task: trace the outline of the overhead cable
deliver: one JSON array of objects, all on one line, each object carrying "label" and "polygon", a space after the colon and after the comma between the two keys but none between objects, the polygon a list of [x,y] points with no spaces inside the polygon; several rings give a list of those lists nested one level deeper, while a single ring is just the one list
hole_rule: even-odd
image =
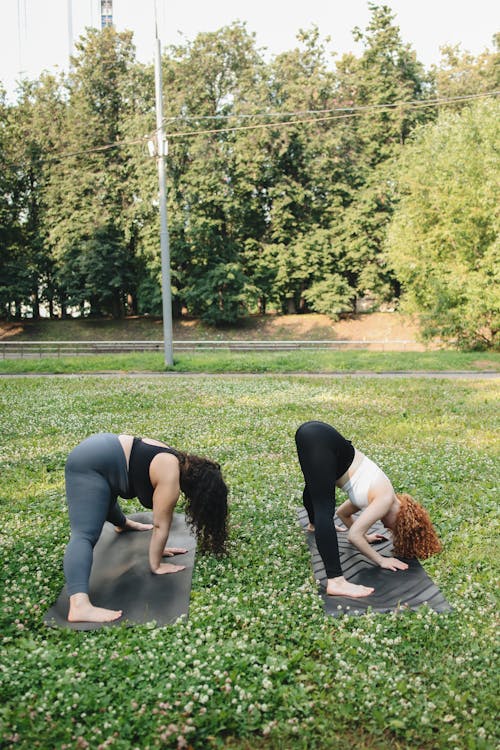
[{"label": "overhead cable", "polygon": [[[337,107],[325,109],[303,110],[285,112],[281,111],[246,113],[239,113],[208,115],[180,115],[164,118],[163,122],[166,123],[183,121],[181,122],[208,120],[241,119],[267,117],[278,117],[323,114],[328,114],[334,112],[346,112],[371,110],[379,108],[395,107],[403,105],[410,105],[422,102],[422,100],[411,100],[402,102],[352,106]],[[426,100],[429,104],[436,104],[454,102],[466,101],[484,97],[498,95],[499,91],[491,91],[477,94],[464,95],[455,97]]]},{"label": "overhead cable", "polygon": [[[177,139],[196,137],[194,136],[246,131],[260,129],[290,127],[290,126],[356,118],[372,111],[392,110],[403,107],[415,109],[458,103],[482,98],[499,96],[500,92],[497,90],[478,94],[436,99],[401,101],[389,103],[338,108],[326,110],[308,110],[297,112],[278,113],[278,112],[269,113],[266,117],[289,117],[304,114],[320,114],[336,112],[340,114],[329,114],[323,117],[315,117],[299,118],[291,120],[274,120],[269,122],[238,126],[186,131],[179,130],[166,133],[166,138]],[[144,144],[158,133],[158,128],[139,138],[113,142],[77,151],[56,153],[41,160],[43,162],[51,162],[124,147],[130,145]],[[261,116],[261,113],[247,116]],[[227,116],[237,118],[239,115]]]}]

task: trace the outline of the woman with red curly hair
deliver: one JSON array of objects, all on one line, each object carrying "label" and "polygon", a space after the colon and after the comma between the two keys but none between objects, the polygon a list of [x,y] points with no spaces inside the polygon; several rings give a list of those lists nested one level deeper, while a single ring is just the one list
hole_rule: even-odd
[{"label": "woman with red curly hair", "polygon": [[383,538],[377,534],[368,534],[369,530],[378,519],[393,532],[394,554],[404,557],[425,559],[441,550],[441,546],[426,510],[408,494],[396,494],[390,481],[383,471],[330,425],[319,421],[308,421],[298,428],[295,438],[299,460],[305,481],[303,500],[309,519],[308,530],[314,531],[319,553],[324,563],[328,580],[327,594],[359,598],[369,596],[374,588],[350,583],[343,575],[340,562],[336,532],[339,528],[334,526],[335,492],[336,487],[347,493],[349,499],[338,508],[337,515],[348,529],[348,540],[373,562],[383,568],[393,571],[408,569],[408,564],[395,557],[384,557],[370,545]]}]

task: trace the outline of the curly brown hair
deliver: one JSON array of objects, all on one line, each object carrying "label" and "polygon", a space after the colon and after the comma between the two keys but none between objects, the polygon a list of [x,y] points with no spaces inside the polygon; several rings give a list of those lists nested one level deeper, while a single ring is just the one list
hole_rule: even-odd
[{"label": "curly brown hair", "polygon": [[427,511],[408,494],[403,493],[395,495],[400,502],[400,506],[393,529],[394,554],[406,558],[414,558],[425,559],[440,552],[442,548],[441,542],[438,538]]},{"label": "curly brown hair", "polygon": [[225,553],[225,544],[227,539],[228,489],[224,481],[219,464],[206,458],[180,451],[176,451],[180,467],[180,487],[186,499],[186,519],[195,532],[201,551],[221,554]]}]

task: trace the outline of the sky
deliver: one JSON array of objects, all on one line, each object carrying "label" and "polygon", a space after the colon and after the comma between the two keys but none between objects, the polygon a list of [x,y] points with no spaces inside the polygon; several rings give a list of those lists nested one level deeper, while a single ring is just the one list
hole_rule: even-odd
[{"label": "sky", "polygon": [[[322,36],[332,37],[330,48],[339,54],[350,51],[359,53],[359,48],[352,40],[352,30],[356,25],[364,29],[369,19],[368,0],[176,0],[156,0],[159,33],[163,47],[193,39],[199,32],[214,31],[236,20],[245,22],[249,31],[255,33],[258,46],[267,49],[267,57],[295,47],[297,30],[317,25]],[[101,0],[0,0],[0,79],[11,100],[14,96],[15,85],[21,74],[29,78],[37,78],[44,69],[53,72],[67,69],[71,36],[74,42],[87,26],[100,27]],[[475,55],[492,46],[493,33],[500,30],[500,2],[492,0],[384,0],[394,11],[404,41],[412,45],[420,61],[428,67],[440,59],[439,48],[445,44],[458,44]],[[132,29],[140,62],[153,62],[154,16],[155,0],[112,0],[114,24],[117,30]],[[67,21],[71,7],[71,35]]]}]

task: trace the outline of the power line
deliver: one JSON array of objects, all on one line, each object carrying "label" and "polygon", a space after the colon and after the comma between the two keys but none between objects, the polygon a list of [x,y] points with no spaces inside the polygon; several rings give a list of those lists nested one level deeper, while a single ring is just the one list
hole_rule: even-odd
[{"label": "power line", "polygon": [[[316,122],[325,122],[359,117],[372,111],[391,110],[401,107],[410,107],[414,109],[419,109],[441,105],[457,103],[489,97],[499,96],[500,90],[477,94],[437,99],[402,101],[391,103],[369,105],[347,108],[342,108],[326,110],[310,110],[310,113],[339,112],[340,114],[281,121],[254,124],[250,125],[187,131],[175,131],[165,134],[167,138],[173,138],[180,139],[203,135],[271,128],[289,127],[294,125],[309,124]],[[123,147],[130,145],[144,144],[156,134],[159,128],[140,138],[118,141],[72,152],[58,152],[40,161],[43,163],[47,163]],[[307,111],[302,111],[297,113],[271,113],[266,116],[293,116]]]},{"label": "power line", "polygon": [[[311,112],[321,113],[326,112],[341,112],[341,114],[322,117],[312,117],[308,118],[257,124],[245,126],[236,126],[228,128],[217,128],[201,130],[183,131],[175,131],[165,134],[169,138],[189,137],[200,135],[240,131],[278,127],[286,127],[298,124],[306,124],[314,122],[323,122],[342,119],[348,119],[361,116],[372,111],[378,111],[396,109],[402,107],[409,107],[414,110],[444,104],[449,104],[492,96],[498,96],[500,91],[493,91],[480,94],[429,100],[423,100],[401,101],[392,103],[326,110],[312,110]],[[292,116],[296,113],[287,113],[280,116]]]},{"label": "power line", "polygon": [[18,42],[19,64],[19,74],[22,75],[24,71],[23,69],[24,61],[25,63],[23,46],[28,47],[28,25],[27,4],[27,0],[17,0],[17,22]]},{"label": "power line", "polygon": [[146,143],[150,135],[139,138],[121,141],[117,141],[99,146],[89,148],[74,152],[62,152],[46,159],[41,160],[42,162],[57,161],[66,158],[70,158],[103,151],[110,150],[114,148],[120,148],[129,145],[136,145],[140,143]]},{"label": "power line", "polygon": [[[287,112],[276,111],[272,112],[240,113],[236,113],[224,115],[182,115],[173,117],[165,118],[163,123],[181,121],[189,121],[235,119],[266,117],[278,117],[308,115],[321,114],[328,114],[334,112],[347,112],[371,110],[379,108],[386,108],[419,104],[424,100],[410,100],[401,102],[366,105],[351,106],[314,110],[303,110]],[[433,99],[425,100],[430,105],[452,102],[465,101],[492,95],[498,95],[499,91],[493,91],[483,93],[459,96],[451,98]]]}]

